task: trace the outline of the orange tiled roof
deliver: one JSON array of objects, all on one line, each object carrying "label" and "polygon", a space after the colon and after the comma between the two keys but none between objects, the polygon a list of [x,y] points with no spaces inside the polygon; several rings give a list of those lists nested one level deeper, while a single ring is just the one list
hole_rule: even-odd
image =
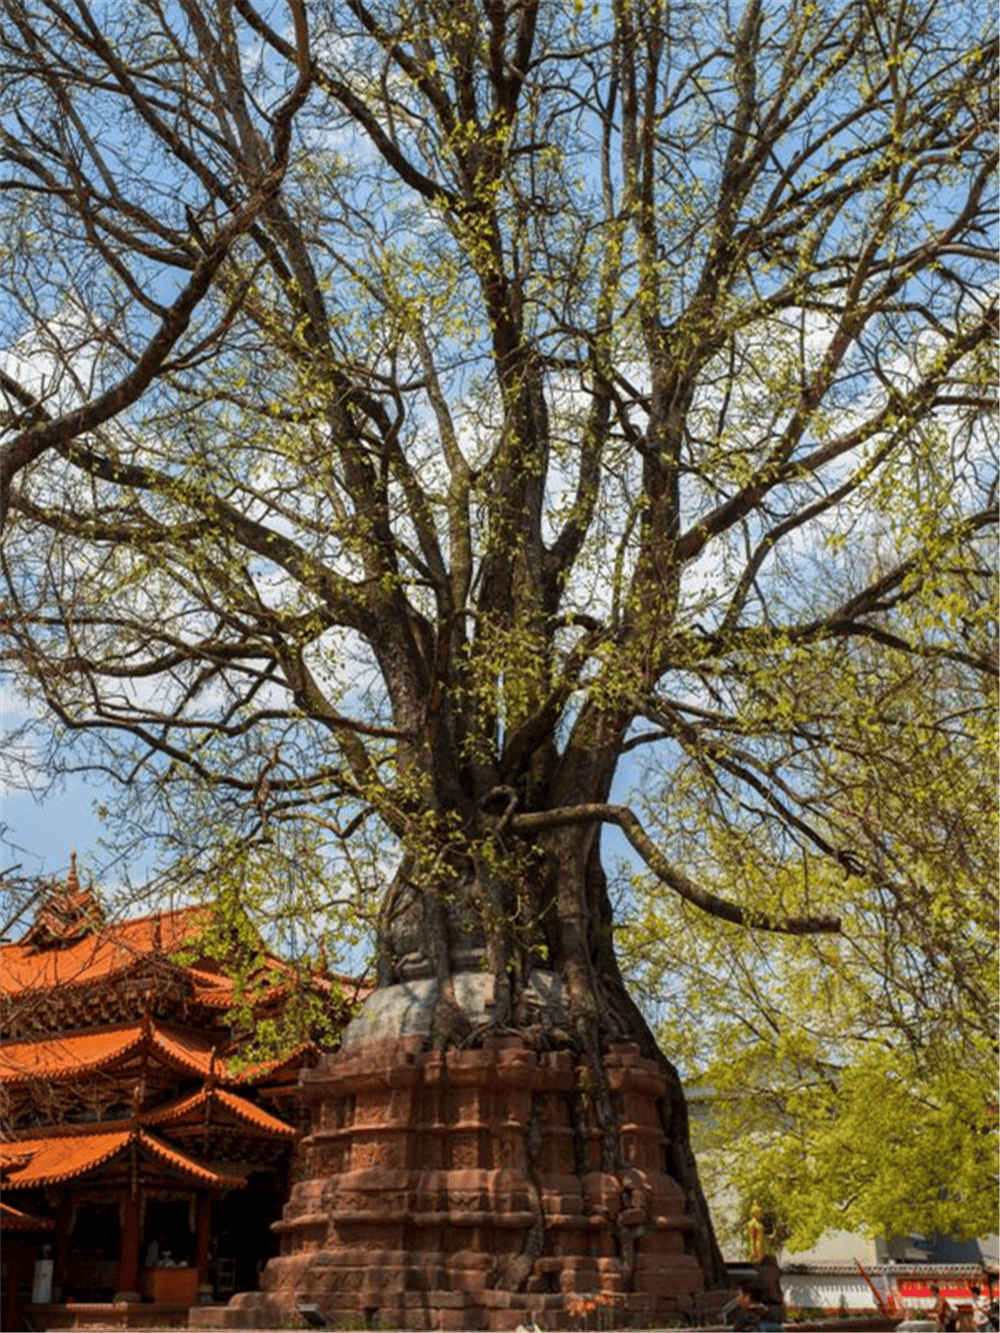
[{"label": "orange tiled roof", "polygon": [[[104,988],[154,965],[182,983],[188,1001],[222,1014],[234,1005],[235,985],[213,961],[202,957],[187,965],[174,964],[171,957],[197,942],[211,912],[204,904],[151,913],[144,917],[112,923],[103,923],[94,894],[80,890],[74,857],[64,891],[52,893],[40,908],[33,926],[19,943],[0,945],[0,999],[13,1003],[63,989],[85,995],[91,988]],[[36,1077],[48,1080],[68,1079],[122,1062],[141,1049],[138,1024],[118,1023],[87,1033],[54,1034],[43,1041],[9,1043],[0,1056],[0,1079],[10,1087]],[[164,1060],[185,1071],[206,1077],[212,1064],[211,1046],[205,1039],[157,1025],[151,1047]],[[220,1081],[247,1085],[290,1074],[310,1047],[308,1042],[281,1059],[258,1063],[234,1074],[221,1058],[213,1071]],[[272,968],[295,984],[293,971],[275,957],[248,981],[247,996],[252,1005],[265,999],[268,1006],[280,1004],[289,987],[272,979],[264,994],[257,992],[257,982]],[[332,993],[335,983],[323,972],[314,974],[310,982],[317,991]],[[357,998],[365,994],[356,981],[341,977],[336,980]]]},{"label": "orange tiled roof", "polygon": [[317,1048],[310,1042],[302,1042],[282,1057],[247,1065],[238,1073],[232,1073],[228,1081],[249,1085],[295,1067],[303,1055]]},{"label": "orange tiled roof", "polygon": [[0,1080],[9,1087],[34,1079],[56,1080],[98,1070],[141,1049],[147,1038],[141,1021],[71,1034],[61,1034],[30,1041],[11,1041],[0,1044]]},{"label": "orange tiled roof", "polygon": [[9,1086],[16,1086],[32,1079],[56,1080],[81,1077],[125,1060],[145,1049],[169,1063],[197,1076],[206,1076],[211,1062],[212,1045],[208,1038],[145,1020],[71,1033],[63,1033],[28,1041],[4,1042],[0,1047],[0,1081]]},{"label": "orange tiled roof", "polygon": [[139,1130],[138,1135],[140,1146],[144,1148],[151,1154],[192,1178],[199,1180],[206,1185],[229,1188],[239,1188],[247,1183],[243,1175],[225,1173],[214,1170],[190,1157],[143,1130]]},{"label": "orange tiled roof", "polygon": [[167,1062],[204,1077],[214,1071],[216,1076],[228,1078],[224,1063],[213,1058],[213,1046],[209,1039],[197,1033],[169,1025],[150,1022],[151,1047]]},{"label": "orange tiled roof", "polygon": [[[30,935],[18,943],[0,946],[0,993],[6,998],[15,998],[28,992],[109,980],[131,970],[146,958],[176,954],[195,938],[206,918],[206,908],[193,906],[105,925],[61,948],[40,948],[31,942]],[[205,980],[211,977],[214,988],[225,989],[226,979],[204,968]]]},{"label": "orange tiled roof", "polygon": [[45,1231],[53,1229],[55,1224],[52,1219],[36,1217],[28,1214],[10,1205],[0,1201],[0,1231],[7,1232],[28,1232]]},{"label": "orange tiled roof", "polygon": [[204,1078],[212,1076],[220,1082],[249,1085],[295,1063],[310,1047],[308,1043],[299,1046],[283,1058],[255,1064],[237,1072],[230,1072],[224,1055],[213,1056],[213,1042],[200,1033],[149,1019],[54,1035],[33,1039],[0,1043],[0,1083],[13,1088],[35,1079],[50,1081],[76,1079],[125,1061],[144,1050],[186,1074]]},{"label": "orange tiled roof", "polygon": [[293,1138],[297,1132],[295,1128],[256,1105],[222,1088],[211,1088],[205,1087],[190,1096],[141,1115],[140,1120],[145,1125],[164,1125],[177,1124],[212,1103],[225,1110],[231,1117],[244,1122],[258,1132],[278,1137]]},{"label": "orange tiled roof", "polygon": [[142,1128],[125,1122],[109,1122],[102,1125],[80,1125],[60,1127],[62,1133],[50,1133],[46,1137],[20,1141],[16,1144],[18,1151],[31,1151],[31,1160],[6,1183],[6,1189],[30,1188],[59,1183],[88,1174],[117,1157],[134,1142],[139,1148],[193,1180],[216,1188],[234,1188],[246,1184],[243,1176],[215,1171],[169,1145]]},{"label": "orange tiled roof", "polygon": [[103,913],[93,891],[81,889],[77,873],[75,849],[71,855],[71,866],[64,889],[50,894],[39,907],[32,925],[22,942],[38,948],[59,947],[92,932],[103,922]]},{"label": "orange tiled roof", "polygon": [[30,1162],[32,1153],[14,1145],[6,1144],[0,1146],[0,1179],[5,1185],[11,1174],[22,1169]]},{"label": "orange tiled roof", "polygon": [[236,1117],[244,1119],[256,1129],[268,1132],[276,1136],[293,1138],[297,1136],[296,1129],[258,1106],[219,1087],[214,1094],[219,1103]]},{"label": "orange tiled roof", "polygon": [[[105,924],[55,948],[50,932],[38,933],[33,927],[19,943],[0,945],[0,995],[11,1000],[29,993],[67,986],[82,986],[115,979],[154,957],[166,960],[196,941],[210,913],[204,905],[197,905],[157,912],[144,917]],[[235,1003],[233,981],[204,958],[184,967],[196,1001],[220,1009],[227,1009]],[[40,910],[39,918],[50,915],[50,908],[73,896],[68,890],[51,898]],[[311,983],[321,991],[332,991],[332,980],[317,973]],[[272,984],[268,989],[268,998],[277,1001],[284,988]],[[270,963],[281,972],[287,970],[278,958]],[[343,984],[352,985],[350,979],[340,978]]]},{"label": "orange tiled roof", "polygon": [[[245,996],[253,1001],[266,999],[271,1005],[286,997],[297,982],[293,979],[291,983],[274,979],[276,975],[294,978],[294,971],[279,959],[271,957],[268,963],[255,971],[247,979]],[[205,970],[202,965],[187,966],[187,973],[194,983],[194,995],[198,1002],[208,1006],[227,1009],[233,1006],[235,998],[233,980],[221,972]],[[369,993],[360,987],[356,979],[340,976],[332,976],[314,971],[309,979],[313,990],[330,996],[336,983],[340,983],[346,993],[352,991],[357,995]]]},{"label": "orange tiled roof", "polygon": [[31,1160],[4,1184],[8,1190],[51,1184],[83,1175],[111,1159],[129,1145],[130,1129],[120,1126],[116,1129],[96,1131],[93,1127],[88,1127],[89,1133],[20,1141],[17,1148],[31,1151]]}]

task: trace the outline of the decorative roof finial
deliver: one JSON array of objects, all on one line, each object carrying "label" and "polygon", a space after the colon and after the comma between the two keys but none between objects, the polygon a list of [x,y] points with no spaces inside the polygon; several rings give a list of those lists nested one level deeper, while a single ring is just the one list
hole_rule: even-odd
[{"label": "decorative roof finial", "polygon": [[71,852],[70,867],[67,877],[66,886],[66,891],[74,893],[79,892],[80,887],[77,870],[77,855],[75,847]]}]

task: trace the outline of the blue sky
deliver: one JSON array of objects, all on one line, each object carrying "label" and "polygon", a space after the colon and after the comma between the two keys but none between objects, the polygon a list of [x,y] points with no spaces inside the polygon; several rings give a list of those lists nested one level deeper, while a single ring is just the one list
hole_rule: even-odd
[{"label": "blue sky", "polygon": [[19,863],[23,874],[59,875],[68,868],[71,851],[77,850],[83,872],[93,867],[101,828],[92,808],[96,788],[77,781],[62,791],[50,795],[43,800],[28,792],[5,791],[0,804],[0,819],[4,825],[0,869]]},{"label": "blue sky", "polygon": [[[11,782],[10,748],[0,759],[0,871],[18,867],[18,875],[62,878],[68,870],[72,852],[77,852],[80,877],[86,884],[92,875],[96,883],[105,887],[126,877],[134,881],[146,880],[153,872],[152,857],[147,864],[140,855],[131,857],[127,865],[115,864],[111,854],[100,846],[103,828],[96,806],[110,797],[110,789],[99,774],[71,775],[51,789],[26,790],[17,781],[17,770]],[[13,725],[12,714],[17,711],[8,690],[0,696],[5,731]]]}]

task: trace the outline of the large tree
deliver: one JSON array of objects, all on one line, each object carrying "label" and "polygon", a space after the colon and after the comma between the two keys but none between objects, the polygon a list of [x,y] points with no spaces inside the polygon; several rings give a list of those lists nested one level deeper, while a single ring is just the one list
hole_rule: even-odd
[{"label": "large tree", "polygon": [[[997,523],[990,384],[996,317],[993,243],[995,46],[986,9],[967,0],[749,0],[744,6],[551,0],[123,0],[3,0],[4,562],[7,642],[23,688],[53,723],[49,764],[92,764],[122,784],[121,817],[172,842],[184,874],[227,886],[220,899],[324,923],[388,879],[377,923],[379,982],[429,972],[441,980],[437,1041],[469,1037],[450,979],[462,967],[493,971],[499,1026],[521,1025],[520,990],[533,963],[560,972],[570,1001],[568,1031],[546,1035],[593,1056],[611,1036],[653,1041],[616,964],[601,831],[614,826],[667,892],[729,924],[795,936],[839,930],[842,901],[886,892],[886,857],[906,854],[891,828],[858,834],[833,774],[852,760],[844,714],[859,706],[856,644],[897,673],[950,669],[988,698],[996,666],[983,626],[983,538]],[[659,806],[641,812],[638,757],[660,764]],[[697,793],[700,821],[671,820],[672,801]],[[933,634],[909,615],[919,605],[935,613]],[[968,592],[957,609],[944,598],[954,579]]]}]

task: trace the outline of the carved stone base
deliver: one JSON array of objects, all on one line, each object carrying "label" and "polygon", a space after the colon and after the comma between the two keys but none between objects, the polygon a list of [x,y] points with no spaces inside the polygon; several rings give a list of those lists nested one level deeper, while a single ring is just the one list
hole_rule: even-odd
[{"label": "carved stone base", "polygon": [[687,1245],[691,1227],[682,1189],[665,1171],[666,1145],[657,1104],[666,1091],[658,1068],[629,1043],[613,1047],[604,1060],[621,1131],[621,1167],[604,1171],[592,1097],[593,1075],[564,1052],[535,1053],[516,1037],[486,1038],[482,1049],[429,1051],[423,1033],[406,1036],[357,1040],[303,1075],[303,1091],[313,1107],[312,1132],[302,1145],[302,1173],[278,1223],[282,1253],[266,1266],[260,1292],[239,1294],[227,1307],[222,1327],[286,1327],[301,1303],[316,1306],[329,1325],[425,1330],[509,1330],[529,1312],[548,1330],[596,1326],[658,1326],[690,1316],[705,1285],[700,1267]]}]

